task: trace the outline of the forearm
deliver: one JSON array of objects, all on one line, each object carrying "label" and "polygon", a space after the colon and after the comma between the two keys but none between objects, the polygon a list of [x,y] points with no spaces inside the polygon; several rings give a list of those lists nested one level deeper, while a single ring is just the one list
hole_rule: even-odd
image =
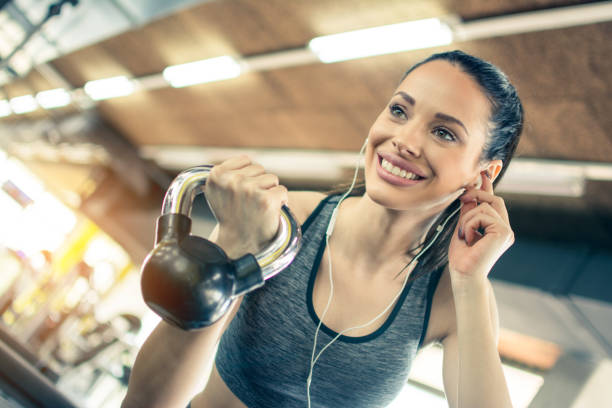
[{"label": "forearm", "polygon": [[177,407],[184,408],[192,396],[197,392],[202,378],[213,356],[216,344],[221,332],[225,319],[221,320],[213,325],[198,331],[186,332],[162,321],[143,345],[139,352],[131,373],[127,394],[122,406],[123,408],[144,407]]},{"label": "forearm", "polygon": [[512,407],[508,390],[497,347],[496,330],[491,315],[487,280],[482,281],[452,282],[455,304],[457,328],[458,350],[458,408],[497,407]]}]

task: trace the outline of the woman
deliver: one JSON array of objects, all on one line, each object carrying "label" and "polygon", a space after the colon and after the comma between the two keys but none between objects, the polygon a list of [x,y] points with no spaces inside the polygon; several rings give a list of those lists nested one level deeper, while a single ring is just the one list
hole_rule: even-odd
[{"label": "woman", "polygon": [[191,407],[381,407],[387,405],[404,386],[411,363],[418,348],[437,341],[444,346],[443,378],[450,407],[511,407],[510,399],[497,350],[498,321],[494,296],[487,275],[496,261],[514,240],[503,200],[494,194],[493,187],[503,175],[517,146],[523,123],[522,107],[514,88],[497,68],[488,63],[458,51],[434,55],[410,69],[371,128],[365,144],[365,186],[346,200],[313,192],[287,192],[275,177],[244,156],[229,159],[213,169],[206,187],[207,198],[220,223],[211,237],[234,258],[248,252],[256,252],[275,235],[281,204],[289,204],[304,229],[303,247],[291,266],[260,288],[234,303],[231,312],[214,325],[200,331],[185,333],[162,322],[143,346],[135,364],[124,406],[184,407],[192,396],[221,336],[214,367],[206,388],[191,400]]}]

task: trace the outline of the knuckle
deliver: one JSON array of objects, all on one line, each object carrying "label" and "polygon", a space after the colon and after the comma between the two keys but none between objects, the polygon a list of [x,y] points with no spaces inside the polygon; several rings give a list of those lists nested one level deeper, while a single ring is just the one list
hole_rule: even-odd
[{"label": "knuckle", "polygon": [[245,178],[243,175],[234,173],[235,174],[228,175],[226,178],[226,185],[233,190],[237,191],[245,188]]},{"label": "knuckle", "polygon": [[245,161],[249,163],[253,162],[252,161],[251,157],[247,154],[243,153],[238,155],[233,158],[238,161],[244,162]]}]

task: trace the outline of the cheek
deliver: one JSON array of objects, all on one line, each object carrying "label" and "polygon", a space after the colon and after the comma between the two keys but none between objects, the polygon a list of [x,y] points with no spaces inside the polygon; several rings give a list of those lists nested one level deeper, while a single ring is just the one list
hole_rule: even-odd
[{"label": "cheek", "polygon": [[444,150],[436,150],[432,149],[430,152],[429,159],[438,180],[442,180],[444,185],[463,185],[470,179],[470,175],[475,171],[470,160],[466,160],[465,156],[456,152],[452,152]]},{"label": "cheek", "polygon": [[386,116],[388,111],[383,110],[378,116],[372,125],[369,131],[369,136],[371,141],[376,141],[378,142],[373,144],[376,144],[389,137],[389,124]]}]

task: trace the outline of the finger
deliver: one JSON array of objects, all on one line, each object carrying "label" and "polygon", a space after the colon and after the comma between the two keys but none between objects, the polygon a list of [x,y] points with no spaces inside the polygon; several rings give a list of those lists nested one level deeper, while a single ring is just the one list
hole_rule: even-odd
[{"label": "finger", "polygon": [[471,190],[462,196],[461,195],[460,200],[465,204],[475,202],[479,204],[486,203],[490,205],[508,224],[509,222],[509,217],[507,209],[505,203],[504,199],[498,196],[493,195],[487,192],[479,190]]},{"label": "finger", "polygon": [[[477,231],[480,229],[484,230],[485,237],[487,234],[492,232],[492,227],[502,224],[499,219],[488,214],[484,214],[480,213],[477,217],[472,218],[469,222],[465,224],[464,228],[465,228],[464,234],[465,240],[468,245],[472,245],[484,236]],[[506,229],[503,226],[502,229]]]},{"label": "finger", "polygon": [[269,194],[274,202],[280,202],[282,207],[282,205],[287,205],[288,201],[288,191],[286,187],[282,185],[278,185],[276,186],[271,188],[267,190],[267,194]]},{"label": "finger", "polygon": [[480,229],[485,230],[486,235],[486,228],[490,225],[497,221],[490,216],[486,214],[478,214],[478,216],[471,219],[468,223],[464,224],[463,231],[465,241],[468,245],[472,245],[484,236],[478,231]]},{"label": "finger", "polygon": [[225,160],[221,163],[215,166],[219,168],[224,171],[229,171],[243,168],[253,163],[250,157],[244,154],[241,155],[235,156]]},{"label": "finger", "polygon": [[493,194],[493,186],[488,170],[483,170],[480,175],[482,179],[482,190],[489,193]]},{"label": "finger", "polygon": [[469,211],[463,216],[459,220],[459,225],[464,232],[469,221],[481,214],[485,214],[490,216],[496,219],[501,222],[505,222],[501,216],[487,203],[483,203]]},{"label": "finger", "polygon": [[267,173],[266,174],[260,175],[256,177],[252,178],[251,182],[255,184],[258,187],[262,189],[269,189],[275,187],[279,185],[279,177],[273,174]]},{"label": "finger", "polygon": [[254,177],[259,176],[265,174],[266,171],[265,171],[264,167],[259,164],[255,163],[249,165],[234,171],[233,170],[233,174],[245,177]]}]

